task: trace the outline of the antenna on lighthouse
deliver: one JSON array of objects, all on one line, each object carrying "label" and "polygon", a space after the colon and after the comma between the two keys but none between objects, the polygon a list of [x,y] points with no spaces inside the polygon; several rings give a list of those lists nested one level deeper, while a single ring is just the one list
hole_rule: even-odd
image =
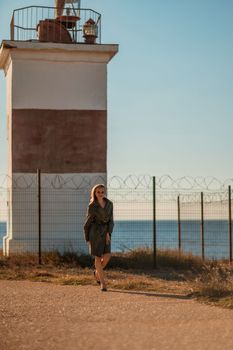
[{"label": "antenna on lighthouse", "polygon": [[[72,9],[73,15],[78,16],[80,15],[81,1],[82,0],[55,0],[55,4],[56,8],[55,13],[55,18],[58,18],[62,16],[63,14],[64,9],[66,9],[66,13],[68,16],[71,12]],[[77,13],[76,9],[78,9],[78,13]],[[69,6],[66,6],[67,5]]]}]

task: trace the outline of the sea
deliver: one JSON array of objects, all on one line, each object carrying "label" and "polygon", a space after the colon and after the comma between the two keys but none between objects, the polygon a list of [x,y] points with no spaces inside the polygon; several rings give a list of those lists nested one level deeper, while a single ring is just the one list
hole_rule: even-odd
[{"label": "sea", "polygon": [[[141,247],[152,248],[154,240],[153,229],[153,222],[149,220],[115,220],[114,230],[112,236],[112,252],[122,252]],[[217,259],[228,258],[229,250],[228,225],[227,220],[206,220],[204,224],[204,253],[206,258]],[[188,253],[189,252],[197,256],[201,256],[202,249],[201,242],[201,222],[197,220],[186,220],[181,221],[180,230],[180,234],[181,250]],[[178,224],[176,220],[158,220],[156,223],[156,245],[158,249],[178,249],[179,245],[178,234]],[[6,233],[6,222],[0,222],[0,249],[2,249],[3,237]]]}]

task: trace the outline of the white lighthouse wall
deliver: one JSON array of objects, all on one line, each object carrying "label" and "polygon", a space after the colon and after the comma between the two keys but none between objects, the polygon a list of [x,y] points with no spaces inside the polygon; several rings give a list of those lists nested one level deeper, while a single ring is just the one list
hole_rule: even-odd
[{"label": "white lighthouse wall", "polygon": [[[7,235],[4,239],[4,254],[27,252],[37,252],[39,243],[38,198],[36,175],[32,173],[12,173],[12,110],[31,109],[41,110],[43,116],[43,110],[106,110],[107,106],[106,97],[106,63],[73,63],[19,60],[15,60],[13,64],[13,77],[12,73],[12,63],[8,70],[7,77],[7,97],[9,150],[8,154],[11,188],[9,192],[8,213],[8,222]],[[98,183],[106,183],[106,173],[61,173],[42,175],[41,206],[41,245],[42,251],[58,250],[62,253],[68,250],[80,253],[87,253],[87,246],[84,237],[83,226],[90,195],[91,187]],[[82,190],[75,189],[81,186]],[[62,184],[58,183],[62,178]],[[65,188],[60,189],[60,185]]]},{"label": "white lighthouse wall", "polygon": [[12,187],[12,176],[11,178],[12,170],[12,61],[9,57],[5,68],[6,82],[6,100],[7,134],[7,175],[8,173],[7,182],[7,189],[8,187],[7,194],[6,221],[7,225],[6,230],[6,236],[3,237],[3,252],[7,251],[8,247],[8,236],[12,230],[11,226],[12,218],[12,212],[10,203],[12,202],[12,191],[10,190]]},{"label": "white lighthouse wall", "polygon": [[[83,134],[80,127],[79,138],[85,139],[85,144],[77,143],[77,150],[78,158],[71,165],[78,164],[75,171],[71,170],[70,162],[71,158],[65,163],[61,158],[61,170],[51,158],[52,163],[51,170],[55,167],[56,171],[42,171],[41,210],[41,239],[42,251],[58,250],[62,253],[67,250],[82,253],[88,251],[84,237],[83,226],[91,188],[97,183],[106,184],[106,142],[107,122],[106,118],[107,104],[107,64],[117,51],[117,46],[100,45],[96,46],[29,43],[13,43],[16,48],[7,51],[11,61],[8,67],[4,66],[7,78],[7,95],[8,133],[9,151],[8,156],[9,164],[8,173],[11,179],[8,208],[8,230],[7,235],[4,239],[4,254],[8,255],[12,252],[37,252],[39,224],[38,217],[38,198],[35,168],[21,171],[20,167],[24,168],[26,163],[21,162],[22,153],[27,153],[29,166],[35,157],[34,153],[36,148],[40,149],[40,143],[35,147],[39,139],[35,132],[31,135],[34,143],[33,153],[24,147],[30,130],[23,128],[23,121],[34,117],[33,109],[36,115],[35,122],[39,120],[41,126],[53,110],[59,112],[53,113],[53,118],[59,113],[59,119],[63,116],[71,121],[78,120],[89,127],[97,138],[97,144],[93,146],[92,137],[88,139],[88,133]],[[16,140],[19,133],[19,126],[22,137],[20,144]],[[93,147],[101,150],[98,155],[94,156]],[[51,118],[49,126],[51,130],[54,125]],[[5,57],[2,53],[2,66]],[[45,162],[50,165],[48,157]],[[90,154],[91,160],[85,157]],[[59,145],[59,139],[54,143]],[[62,181],[61,188],[57,186]],[[74,143],[71,150],[76,148]],[[12,129],[13,123],[16,128]]]},{"label": "white lighthouse wall", "polygon": [[13,87],[14,87],[12,100],[14,109],[34,109],[67,110],[107,110],[106,94],[107,74],[107,68],[106,63],[61,62],[41,61],[34,61],[14,60]]},{"label": "white lighthouse wall", "polygon": [[6,103],[7,123],[7,162],[8,174],[11,174],[12,170],[12,120],[12,61],[10,60],[7,71],[6,72]]}]

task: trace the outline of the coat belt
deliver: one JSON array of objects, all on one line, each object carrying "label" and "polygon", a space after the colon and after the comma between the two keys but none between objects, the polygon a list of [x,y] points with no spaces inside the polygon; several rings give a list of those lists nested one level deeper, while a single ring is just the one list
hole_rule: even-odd
[{"label": "coat belt", "polygon": [[106,224],[108,224],[110,220],[106,221],[95,220],[96,223],[101,225]]}]

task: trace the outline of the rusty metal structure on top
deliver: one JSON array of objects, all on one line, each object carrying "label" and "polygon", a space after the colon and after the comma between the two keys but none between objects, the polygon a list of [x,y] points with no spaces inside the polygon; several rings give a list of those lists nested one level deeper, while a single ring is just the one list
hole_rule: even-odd
[{"label": "rusty metal structure on top", "polygon": [[101,14],[91,9],[81,9],[81,0],[55,0],[55,7],[37,6],[30,6],[14,10],[11,22],[11,40],[21,41],[38,42],[64,43],[69,44],[83,43],[88,44],[101,44]]}]

